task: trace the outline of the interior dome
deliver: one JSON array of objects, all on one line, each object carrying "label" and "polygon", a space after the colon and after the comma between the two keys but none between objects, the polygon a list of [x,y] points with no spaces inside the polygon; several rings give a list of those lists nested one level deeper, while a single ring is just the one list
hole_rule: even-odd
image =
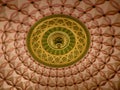
[{"label": "interior dome", "polygon": [[120,90],[120,0],[0,0],[0,90]]}]

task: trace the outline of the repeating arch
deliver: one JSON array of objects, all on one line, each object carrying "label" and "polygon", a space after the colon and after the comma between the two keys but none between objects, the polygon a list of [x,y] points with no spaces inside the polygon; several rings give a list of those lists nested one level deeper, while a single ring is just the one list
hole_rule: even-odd
[{"label": "repeating arch", "polygon": [[[1,0],[0,3],[0,90],[57,90],[82,90],[80,89],[87,90],[120,90],[120,29],[120,0]],[[76,18],[84,23],[88,29],[91,35],[91,41],[90,48],[88,52],[84,58],[75,64],[68,67],[60,68],[55,68],[47,67],[35,61],[29,53],[26,46],[26,38],[29,31],[32,25],[40,19],[46,16],[52,15],[55,14],[62,14],[69,15]]]}]

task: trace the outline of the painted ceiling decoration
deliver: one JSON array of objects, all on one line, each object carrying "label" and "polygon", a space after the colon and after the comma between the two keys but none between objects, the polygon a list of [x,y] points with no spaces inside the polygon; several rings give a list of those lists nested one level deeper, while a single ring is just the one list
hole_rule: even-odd
[{"label": "painted ceiling decoration", "polygon": [[120,0],[0,0],[0,90],[120,90]]},{"label": "painted ceiling decoration", "polygon": [[37,60],[42,63],[46,65],[48,65],[52,67],[64,67],[69,65],[79,60],[84,56],[87,51],[89,47],[90,38],[89,33],[85,26],[78,20],[69,16],[60,14],[59,15],[55,14],[56,15],[51,15],[43,18],[41,19],[36,23],[33,26],[29,32],[27,38],[27,45],[29,50],[31,54],[34,58],[36,60]]}]

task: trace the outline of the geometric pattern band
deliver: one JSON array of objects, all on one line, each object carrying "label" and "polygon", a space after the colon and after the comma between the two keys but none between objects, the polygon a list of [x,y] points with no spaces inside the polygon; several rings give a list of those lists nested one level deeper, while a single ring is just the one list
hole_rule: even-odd
[{"label": "geometric pattern band", "polygon": [[[120,0],[0,0],[0,90],[120,90]],[[42,18],[48,16],[55,14],[62,14],[70,16],[76,18],[85,24],[88,29],[90,33],[91,39],[90,47],[86,56],[74,64],[70,66],[61,68],[54,68],[48,67],[36,61],[32,57],[28,52],[26,43],[27,35],[29,31],[33,24]]]}]

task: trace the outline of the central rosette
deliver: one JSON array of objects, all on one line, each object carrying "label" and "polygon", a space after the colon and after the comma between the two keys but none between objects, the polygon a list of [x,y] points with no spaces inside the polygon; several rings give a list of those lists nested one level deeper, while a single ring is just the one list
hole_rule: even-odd
[{"label": "central rosette", "polygon": [[67,40],[65,39],[69,39],[65,37],[67,36],[63,34],[65,33],[60,32],[56,32],[51,35],[50,36],[48,40],[48,44],[50,40],[50,46],[54,48],[55,49],[61,49],[65,47],[67,43],[66,42]]},{"label": "central rosette", "polygon": [[48,52],[52,54],[58,55],[62,55],[68,52],[74,47],[75,43],[75,38],[73,33],[69,30],[65,28],[61,27],[55,27],[48,30],[48,31],[44,33],[42,40],[42,45],[44,49]]},{"label": "central rosette", "polygon": [[64,41],[63,38],[59,37],[56,37],[54,41],[54,47],[55,45],[57,49],[61,49],[62,47],[63,45],[64,47],[63,43],[64,45]]}]

